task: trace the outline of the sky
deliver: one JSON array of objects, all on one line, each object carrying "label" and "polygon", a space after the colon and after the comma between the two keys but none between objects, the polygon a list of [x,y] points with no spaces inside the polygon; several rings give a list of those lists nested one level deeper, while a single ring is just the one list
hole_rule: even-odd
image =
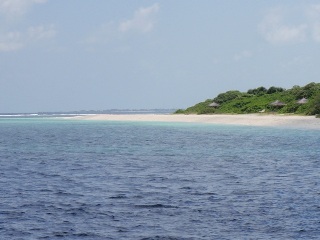
[{"label": "sky", "polygon": [[230,90],[244,91],[261,86],[290,88],[295,85],[303,86],[311,82],[320,82],[320,1],[304,0],[240,0],[171,0],[134,0],[0,0],[0,113],[125,109],[185,108],[207,99],[212,99],[220,93]]}]

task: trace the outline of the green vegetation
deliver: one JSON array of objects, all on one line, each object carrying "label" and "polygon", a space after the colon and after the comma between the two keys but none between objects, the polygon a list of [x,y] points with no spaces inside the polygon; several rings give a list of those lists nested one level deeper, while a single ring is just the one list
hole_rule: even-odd
[{"label": "green vegetation", "polygon": [[[219,95],[212,99],[208,99],[184,110],[180,109],[175,112],[177,114],[219,114],[223,113],[236,114],[240,114],[264,112],[266,113],[271,112],[286,114],[315,115],[320,116],[320,83],[316,83],[312,82],[303,87],[298,86],[294,86],[290,89],[286,89],[272,86],[268,89],[262,86],[255,89],[250,89],[246,92],[241,92],[236,90],[228,91]],[[274,106],[269,104],[277,100],[279,100],[286,104],[283,106]],[[296,103],[303,98],[307,98],[307,102],[302,104]],[[218,103],[220,107],[212,107],[208,106],[213,102]]]}]

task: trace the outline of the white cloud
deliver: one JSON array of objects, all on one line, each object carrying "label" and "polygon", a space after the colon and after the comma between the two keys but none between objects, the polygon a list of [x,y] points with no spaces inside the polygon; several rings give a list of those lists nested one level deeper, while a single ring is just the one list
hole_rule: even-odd
[{"label": "white cloud", "polygon": [[152,30],[154,26],[154,22],[153,15],[159,11],[159,6],[157,3],[149,7],[143,8],[138,9],[134,14],[133,18],[125,21],[121,22],[119,26],[119,30],[122,32],[126,32],[132,30],[140,32],[148,32]]},{"label": "white cloud", "polygon": [[[98,27],[89,35],[81,42],[85,44],[89,45],[88,50],[93,50],[93,45],[103,45],[112,42],[116,39],[121,40],[123,35],[121,34],[131,31],[141,33],[145,33],[153,30],[155,21],[154,18],[155,14],[159,11],[159,6],[157,3],[149,7],[143,8],[139,8],[134,14],[133,18],[131,19],[120,22],[113,22],[113,21],[105,23]],[[122,52],[129,50],[125,47],[118,50]]]},{"label": "white cloud", "polygon": [[0,17],[6,20],[6,30],[1,28],[0,33],[0,52],[9,51],[16,51],[38,41],[41,41],[45,39],[51,39],[56,35],[56,31],[53,25],[46,26],[42,25],[28,27],[23,30],[15,31],[12,27],[17,25],[15,20],[19,19],[24,16],[33,5],[38,4],[42,4],[47,2],[47,0],[0,0]]},{"label": "white cloud", "polygon": [[[320,4],[315,4],[313,5],[305,5],[305,7],[301,8],[297,11],[298,8],[287,9],[285,10],[280,8],[274,9],[267,14],[260,25],[259,28],[260,31],[265,40],[273,44],[293,43],[307,41],[312,41],[320,43]],[[285,24],[284,21],[292,21],[300,19],[300,24]]]},{"label": "white cloud", "polygon": [[292,25],[290,26],[283,23],[283,14],[281,10],[277,9],[277,10],[272,11],[265,17],[263,21],[260,25],[260,30],[264,38],[269,42],[275,44],[282,43],[297,42],[301,42],[307,40],[307,33],[308,25],[306,24]]},{"label": "white cloud", "polygon": [[234,55],[233,59],[236,61],[239,61],[243,59],[252,57],[252,55],[253,55],[251,51],[245,50],[241,52]]},{"label": "white cloud", "polygon": [[21,40],[22,39],[21,34],[20,32],[9,32],[1,36],[0,41],[0,52],[4,52],[15,51],[23,47],[23,44]]},{"label": "white cloud", "polygon": [[35,27],[30,27],[27,31],[28,38],[31,40],[38,40],[49,39],[55,37],[56,34],[56,30],[55,30],[53,25],[47,26],[41,26],[43,25]]},{"label": "white cloud", "polygon": [[49,26],[43,26],[31,27],[27,29],[27,30],[23,32],[21,31],[14,31],[5,33],[0,35],[0,52],[3,52],[16,51],[25,47],[35,42],[53,38],[56,34],[56,30],[55,30],[53,25]]},{"label": "white cloud", "polygon": [[7,18],[14,18],[18,16],[20,16],[26,13],[29,8],[34,4],[38,4],[47,2],[47,0],[0,0],[0,13],[6,17]]},{"label": "white cloud", "polygon": [[317,5],[310,5],[307,10],[307,15],[311,18],[319,21],[320,19],[320,4],[315,4]]}]

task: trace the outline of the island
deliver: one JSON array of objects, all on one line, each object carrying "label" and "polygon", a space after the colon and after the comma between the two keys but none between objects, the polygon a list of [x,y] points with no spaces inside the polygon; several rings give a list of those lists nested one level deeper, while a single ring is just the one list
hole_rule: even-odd
[{"label": "island", "polygon": [[310,115],[320,116],[320,83],[312,82],[302,87],[296,85],[289,89],[273,86],[268,89],[262,86],[254,89],[250,89],[246,92],[241,92],[237,90],[232,90],[219,94],[215,97],[196,104],[185,109],[178,109],[174,114],[247,114],[258,113],[265,114],[270,113],[287,114]]}]

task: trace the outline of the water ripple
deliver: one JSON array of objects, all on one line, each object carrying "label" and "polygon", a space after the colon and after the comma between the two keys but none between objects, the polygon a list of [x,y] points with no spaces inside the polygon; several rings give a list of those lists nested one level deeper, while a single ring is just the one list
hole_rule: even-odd
[{"label": "water ripple", "polygon": [[320,232],[320,181],[318,177],[320,156],[319,144],[320,138],[317,131],[286,130],[267,128],[231,127],[179,124],[165,124],[65,121],[6,121],[0,124],[0,239],[144,239],[167,240],[176,239],[318,239]]}]

